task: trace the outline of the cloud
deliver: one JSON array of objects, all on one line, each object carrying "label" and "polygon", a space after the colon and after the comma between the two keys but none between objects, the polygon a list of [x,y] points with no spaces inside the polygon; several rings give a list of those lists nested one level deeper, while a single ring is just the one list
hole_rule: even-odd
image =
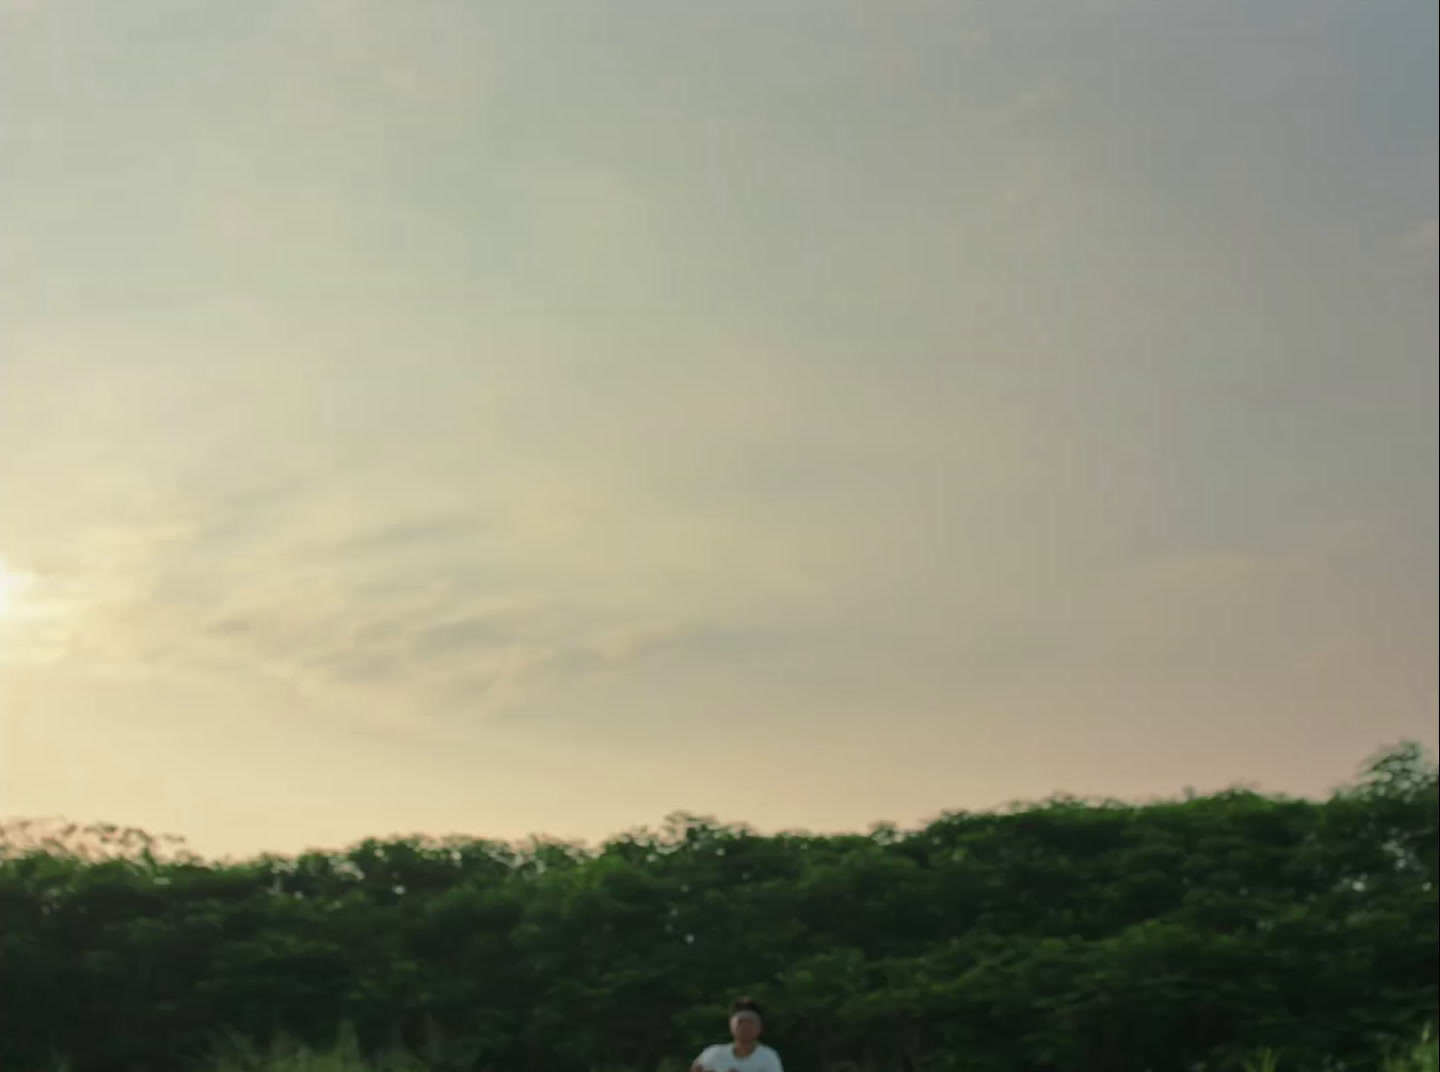
[{"label": "cloud", "polygon": [[[32,610],[5,623],[25,641],[5,646],[6,661],[48,662],[78,677],[227,679],[248,677],[285,684],[300,699],[336,708],[379,712],[384,724],[420,732],[452,721],[496,714],[545,689],[551,681],[618,669],[669,651],[695,658],[730,658],[747,643],[742,633],[697,621],[654,627],[644,606],[594,602],[527,591],[502,575],[460,582],[480,551],[473,516],[462,512],[401,515],[377,527],[362,512],[348,529],[329,522],[329,539],[305,537],[303,523],[314,514],[315,489],[290,488],[286,495],[213,500],[204,506],[155,505],[149,520],[92,530],[63,556],[62,570],[27,594]],[[522,511],[517,532],[534,539],[534,519]],[[229,518],[246,517],[242,532],[226,531]]]},{"label": "cloud", "polygon": [[725,627],[717,625],[679,624],[659,625],[651,624],[603,631],[585,645],[583,650],[593,652],[607,664],[627,663],[651,657],[672,655],[690,658],[736,660],[767,654],[782,654],[800,638],[774,629]]},{"label": "cloud", "polygon": [[313,546],[311,553],[318,557],[340,556],[349,559],[371,554],[392,554],[398,552],[410,552],[476,536],[478,519],[470,513],[454,513],[363,529],[343,539]]},{"label": "cloud", "polygon": [[423,660],[441,660],[453,655],[491,648],[503,648],[515,642],[515,623],[489,617],[470,616],[426,626],[416,631],[409,640],[409,650]]}]

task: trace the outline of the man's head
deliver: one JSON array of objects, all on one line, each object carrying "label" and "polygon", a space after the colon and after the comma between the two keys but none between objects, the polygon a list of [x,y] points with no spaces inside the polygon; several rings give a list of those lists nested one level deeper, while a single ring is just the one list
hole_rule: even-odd
[{"label": "man's head", "polygon": [[763,1026],[763,1022],[760,1009],[757,1003],[748,998],[740,998],[731,1007],[730,1027],[732,1036],[736,1042],[745,1043],[753,1042],[760,1036]]}]

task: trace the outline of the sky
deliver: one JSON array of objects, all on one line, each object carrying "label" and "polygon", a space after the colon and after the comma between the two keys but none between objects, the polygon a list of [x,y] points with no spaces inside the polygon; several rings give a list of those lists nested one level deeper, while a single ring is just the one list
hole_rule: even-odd
[{"label": "sky", "polygon": [[0,0],[0,815],[111,822],[184,837],[203,854],[286,853],[405,833],[598,839],[684,811],[774,829],[851,830],[1068,793],[1139,800],[1244,784],[1282,793],[1325,794],[1386,744],[1437,741],[1437,10],[1434,0],[802,0],[678,3],[655,0]]}]

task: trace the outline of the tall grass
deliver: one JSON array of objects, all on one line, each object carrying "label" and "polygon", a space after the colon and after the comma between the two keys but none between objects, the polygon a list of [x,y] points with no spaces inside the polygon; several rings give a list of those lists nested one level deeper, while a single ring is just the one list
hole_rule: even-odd
[{"label": "tall grass", "polygon": [[[197,1068],[196,1072],[429,1072],[428,1066],[416,1056],[396,1052],[371,1061],[364,1057],[353,1031],[345,1030],[331,1049],[317,1052],[298,1043],[281,1040],[267,1049],[237,1037],[228,1038],[214,1057]],[[1440,1072],[1440,1041],[1434,1028],[1430,1026],[1414,1044],[1390,1053],[1381,1061],[1380,1072]],[[1310,1070],[1288,1067],[1274,1050],[1264,1049],[1254,1053],[1242,1063],[1242,1072],[1306,1072]],[[69,1062],[57,1058],[49,1072],[70,1072]]]},{"label": "tall grass", "polygon": [[413,1055],[395,1052],[374,1060],[365,1059],[353,1028],[342,1028],[334,1047],[318,1052],[297,1042],[281,1039],[265,1049],[239,1037],[228,1037],[218,1049],[216,1055],[200,1067],[196,1072],[429,1072],[426,1064]]},{"label": "tall grass", "polygon": [[1273,1050],[1268,1048],[1259,1051],[1244,1062],[1244,1072],[1279,1072],[1280,1066],[1279,1055]]},{"label": "tall grass", "polygon": [[[1380,1063],[1380,1072],[1440,1072],[1440,1044],[1434,1026],[1426,1027],[1417,1043],[1389,1051]],[[1242,1072],[1309,1072],[1305,1069],[1287,1068],[1276,1051],[1267,1048],[1256,1052],[1242,1063]]]},{"label": "tall grass", "polygon": [[[197,1072],[429,1072],[424,1062],[413,1056],[394,1054],[375,1062],[366,1062],[352,1033],[345,1032],[332,1050],[319,1054],[296,1045],[282,1043],[263,1053],[247,1043],[237,1041],[231,1049]],[[1386,1056],[1380,1066],[1380,1072],[1440,1072],[1440,1042],[1432,1026],[1426,1029],[1419,1040]],[[1266,1049],[1257,1052],[1244,1062],[1243,1072],[1313,1072],[1308,1069],[1286,1065],[1277,1051]]]},{"label": "tall grass", "polygon": [[1433,1026],[1427,1028],[1419,1041],[1412,1047],[1399,1053],[1388,1055],[1382,1066],[1382,1072],[1440,1072],[1440,1041]]}]

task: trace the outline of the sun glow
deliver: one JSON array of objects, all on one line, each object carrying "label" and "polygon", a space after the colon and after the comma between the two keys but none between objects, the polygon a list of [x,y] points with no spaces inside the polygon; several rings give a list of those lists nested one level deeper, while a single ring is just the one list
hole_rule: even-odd
[{"label": "sun glow", "polygon": [[15,610],[23,593],[29,586],[31,579],[30,575],[11,570],[4,562],[0,560],[0,616],[8,615]]}]

